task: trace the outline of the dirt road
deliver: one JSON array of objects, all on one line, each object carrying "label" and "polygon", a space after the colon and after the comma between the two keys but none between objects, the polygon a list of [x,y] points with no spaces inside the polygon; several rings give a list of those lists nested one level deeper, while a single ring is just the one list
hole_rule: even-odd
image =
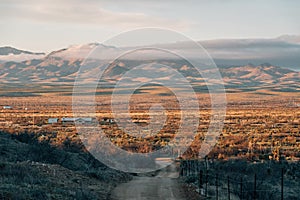
[{"label": "dirt road", "polygon": [[186,200],[184,192],[177,180],[178,174],[177,170],[175,165],[172,165],[158,173],[158,175],[154,177],[150,177],[144,176],[140,177],[136,177],[131,181],[127,183],[122,184],[116,187],[112,192],[111,199],[114,200]]}]

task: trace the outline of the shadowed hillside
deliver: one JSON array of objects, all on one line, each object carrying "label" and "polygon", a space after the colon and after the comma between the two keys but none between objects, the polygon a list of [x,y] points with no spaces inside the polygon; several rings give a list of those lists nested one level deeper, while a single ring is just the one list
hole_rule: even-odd
[{"label": "shadowed hillside", "polygon": [[0,132],[0,183],[0,199],[102,199],[106,199],[111,189],[118,183],[129,180],[130,176],[125,174],[108,168],[96,160],[87,153],[78,151],[77,153],[67,151],[53,147],[46,143],[40,143],[35,140],[33,136],[29,134],[11,135],[6,133]]}]

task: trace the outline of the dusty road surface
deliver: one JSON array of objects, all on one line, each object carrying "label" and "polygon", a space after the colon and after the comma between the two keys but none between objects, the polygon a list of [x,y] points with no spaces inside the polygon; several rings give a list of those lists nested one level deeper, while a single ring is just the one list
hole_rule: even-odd
[{"label": "dusty road surface", "polygon": [[112,200],[185,200],[185,194],[183,190],[177,180],[178,174],[177,170],[175,165],[172,165],[159,172],[157,176],[153,177],[142,176],[140,177],[136,177],[131,181],[127,183],[121,184],[115,188],[112,192],[111,197]]}]

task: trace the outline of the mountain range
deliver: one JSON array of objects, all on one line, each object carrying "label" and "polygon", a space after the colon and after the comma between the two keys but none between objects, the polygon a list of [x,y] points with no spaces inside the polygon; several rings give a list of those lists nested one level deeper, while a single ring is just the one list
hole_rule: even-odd
[{"label": "mountain range", "polygon": [[[20,50],[10,47],[4,47],[0,48],[0,57],[9,55],[13,56],[24,55],[29,56],[29,59],[22,61],[16,60],[0,62],[0,76],[1,80],[0,87],[2,91],[1,96],[13,96],[21,94],[39,94],[52,91],[59,92],[66,92],[66,94],[70,94],[79,69],[85,58],[92,49],[96,48],[108,55],[114,55],[118,52],[118,48],[97,43],[92,43],[83,45],[75,45],[46,54]],[[227,92],[257,92],[261,91],[278,92],[300,92],[300,72],[285,67],[281,67],[267,63],[259,64],[254,63],[238,64],[234,62],[228,65],[229,58],[226,63],[217,63],[219,70],[223,78],[224,84]],[[195,69],[187,62],[180,60],[168,58],[160,58],[159,62],[165,65],[170,66],[178,71],[189,80],[197,91],[204,92],[208,89],[205,86],[205,79],[195,75]],[[114,84],[129,70],[133,67],[145,62],[129,59],[121,59],[111,64],[105,72],[105,81],[110,84]],[[232,42],[228,41],[223,41],[223,52],[227,47],[231,52],[233,47],[228,46],[239,46],[238,48],[244,47],[246,42],[241,40]],[[294,51],[298,49],[299,38],[287,38],[295,43],[288,42],[280,43],[276,39],[276,43],[282,46],[289,44],[287,48],[294,45]],[[172,79],[172,74],[165,73],[162,68],[156,73],[160,73],[161,79]],[[220,47],[220,43],[217,45],[211,41],[203,44],[208,50]],[[138,81],[144,81],[142,73]],[[86,72],[87,77],[94,71]],[[248,45],[252,46],[255,44],[248,41]],[[127,80],[134,83],[137,80]],[[207,70],[202,73],[211,73]],[[185,46],[181,42],[179,46]],[[253,61],[247,59],[243,61]],[[148,65],[152,64],[149,60]],[[217,50],[221,51],[222,48]]]},{"label": "mountain range", "polygon": [[14,61],[19,62],[32,59],[39,59],[44,57],[45,55],[45,53],[36,53],[28,51],[20,50],[12,47],[6,46],[4,47],[0,47],[0,63],[2,63],[10,61]]}]

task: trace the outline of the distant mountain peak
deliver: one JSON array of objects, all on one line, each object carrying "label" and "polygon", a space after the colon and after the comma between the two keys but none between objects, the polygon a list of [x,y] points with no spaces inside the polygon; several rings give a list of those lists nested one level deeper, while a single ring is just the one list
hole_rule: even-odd
[{"label": "distant mountain peak", "polygon": [[66,50],[70,49],[74,49],[89,48],[101,47],[106,48],[117,48],[114,46],[106,45],[101,43],[95,42],[91,43],[83,44],[75,44],[71,45],[67,48],[65,48]]},{"label": "distant mountain peak", "polygon": [[3,46],[5,47],[0,47],[0,55],[8,55],[12,54],[15,55],[19,55],[23,53],[23,54],[38,55],[45,55],[45,53],[38,52],[38,53],[33,52],[29,51],[21,50],[13,47],[7,46]]},{"label": "distant mountain peak", "polygon": [[12,61],[16,62],[20,62],[28,60],[36,59],[40,59],[44,57],[45,57],[45,53],[41,53],[39,52],[37,53],[29,51],[21,50],[13,47],[7,46],[3,46],[5,47],[0,47],[0,63],[3,63]]},{"label": "distant mountain peak", "polygon": [[95,43],[79,44],[79,45],[77,44],[71,45],[66,48],[61,49],[56,51],[54,51],[47,55],[47,57],[59,57],[65,59],[72,58],[76,58],[81,59],[88,55],[94,48],[102,48],[105,50],[113,50],[117,49],[116,47],[112,46],[105,45],[100,43],[94,42]]}]

